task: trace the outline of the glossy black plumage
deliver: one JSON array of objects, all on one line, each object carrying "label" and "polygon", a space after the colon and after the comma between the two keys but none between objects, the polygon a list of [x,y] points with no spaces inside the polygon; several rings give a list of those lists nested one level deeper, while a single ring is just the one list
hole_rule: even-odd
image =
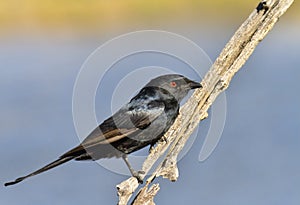
[{"label": "glossy black plumage", "polygon": [[22,181],[26,178],[30,177],[50,169],[73,159],[78,160],[95,160],[103,158],[119,157],[123,157],[132,174],[135,175],[134,171],[130,166],[126,158],[127,155],[148,145],[154,145],[170,127],[174,122],[178,114],[181,100],[186,96],[191,89],[200,88],[201,86],[199,83],[192,81],[183,76],[175,74],[160,76],[152,80],[134,97],[118,111],[113,115],[102,123],[94,130],[90,134],[80,145],[60,156],[59,159],[28,175],[19,178],[14,181],[6,183],[5,186],[13,185]]}]

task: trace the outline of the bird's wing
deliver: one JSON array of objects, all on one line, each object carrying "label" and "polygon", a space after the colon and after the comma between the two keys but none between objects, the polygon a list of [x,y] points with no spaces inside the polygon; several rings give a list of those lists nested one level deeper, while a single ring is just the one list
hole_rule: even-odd
[{"label": "bird's wing", "polygon": [[164,112],[165,106],[163,102],[157,101],[149,101],[149,103],[141,102],[130,103],[123,107],[116,113],[111,117],[106,120],[89,134],[89,136],[77,147],[65,154],[67,155],[71,155],[75,153],[81,153],[85,149],[89,149],[99,145],[110,144],[130,135],[135,134],[145,129],[158,117]]}]

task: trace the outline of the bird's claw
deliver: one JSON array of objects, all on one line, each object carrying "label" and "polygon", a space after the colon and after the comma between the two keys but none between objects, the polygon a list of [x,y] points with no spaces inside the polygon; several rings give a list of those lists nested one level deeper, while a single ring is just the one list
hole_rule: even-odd
[{"label": "bird's claw", "polygon": [[163,135],[160,139],[161,142],[165,142],[167,144],[168,143],[168,139],[164,136]]},{"label": "bird's claw", "polygon": [[[163,136],[157,141],[164,142],[166,145],[168,143],[168,139],[164,136]],[[152,143],[154,144],[151,144],[148,152],[151,153],[154,148],[156,144],[157,143]]]},{"label": "bird's claw", "polygon": [[151,153],[154,148],[154,143],[153,145],[151,144],[148,152]]},{"label": "bird's claw", "polygon": [[132,174],[134,178],[135,177],[138,181],[138,183],[143,184],[143,176],[141,176],[145,174],[145,172],[143,171],[136,171],[138,172],[134,171]]}]

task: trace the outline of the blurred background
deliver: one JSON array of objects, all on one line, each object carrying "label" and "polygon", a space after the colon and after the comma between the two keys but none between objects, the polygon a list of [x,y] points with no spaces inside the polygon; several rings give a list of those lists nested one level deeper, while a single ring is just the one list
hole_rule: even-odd
[{"label": "blurred background", "polygon": [[[73,123],[72,110],[72,93],[76,78],[83,63],[94,50],[105,42],[124,33],[147,29],[153,29],[174,32],[189,38],[204,50],[213,61],[239,26],[257,6],[258,1],[218,0],[214,1],[180,0],[92,0],[88,1],[54,0],[0,0],[0,162],[0,184],[6,182],[28,173],[55,159],[64,152],[79,143]],[[300,201],[300,137],[300,102],[299,87],[300,71],[299,67],[300,37],[300,4],[296,1],[257,48],[245,65],[234,78],[227,92],[227,118],[221,140],[213,154],[203,163],[198,162],[198,155],[210,122],[208,118],[200,124],[198,136],[189,152],[179,163],[180,177],[175,183],[160,179],[161,189],[155,200],[157,204],[251,204],[283,204],[298,205]],[[94,163],[70,162],[56,169],[35,177],[13,187],[0,187],[0,204],[116,204],[117,200],[115,185],[126,179],[126,176],[115,174]],[[100,110],[101,105],[107,105],[111,96],[109,88],[102,96],[96,96],[99,100],[97,116],[99,123],[111,114],[109,109]],[[179,63],[170,61],[169,66],[179,67]],[[187,73],[184,69],[177,71],[183,74]]]}]

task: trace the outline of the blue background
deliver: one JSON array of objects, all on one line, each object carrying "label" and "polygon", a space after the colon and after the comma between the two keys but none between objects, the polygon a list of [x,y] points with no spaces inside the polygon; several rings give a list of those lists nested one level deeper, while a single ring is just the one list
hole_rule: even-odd
[{"label": "blue background", "polygon": [[[290,24],[283,18],[260,44],[245,65],[233,79],[226,93],[227,97],[227,118],[221,140],[213,154],[203,163],[197,162],[204,135],[200,133],[188,154],[179,163],[180,176],[177,182],[173,183],[166,180],[157,179],[161,186],[159,193],[155,200],[158,204],[241,204],[245,205],[262,204],[283,204],[296,205],[300,204],[300,137],[300,104],[299,85],[300,73],[299,64],[300,42],[300,30],[297,24]],[[28,173],[55,159],[61,154],[79,143],[73,123],[72,114],[72,91],[78,73],[82,64],[89,54],[104,42],[127,31],[122,31],[104,36],[28,34],[4,36],[0,38],[0,158],[0,184],[6,182]],[[11,187],[0,187],[0,204],[117,204],[117,198],[115,185],[126,179],[126,176],[115,174],[94,163],[78,162],[70,162],[60,167]],[[215,59],[228,40],[236,29],[237,25],[200,29],[196,25],[172,28],[159,28],[181,34],[191,39],[207,52],[211,59]],[[99,111],[97,118],[101,121],[109,116],[109,110]],[[207,130],[209,119],[200,124],[200,129]]]}]

